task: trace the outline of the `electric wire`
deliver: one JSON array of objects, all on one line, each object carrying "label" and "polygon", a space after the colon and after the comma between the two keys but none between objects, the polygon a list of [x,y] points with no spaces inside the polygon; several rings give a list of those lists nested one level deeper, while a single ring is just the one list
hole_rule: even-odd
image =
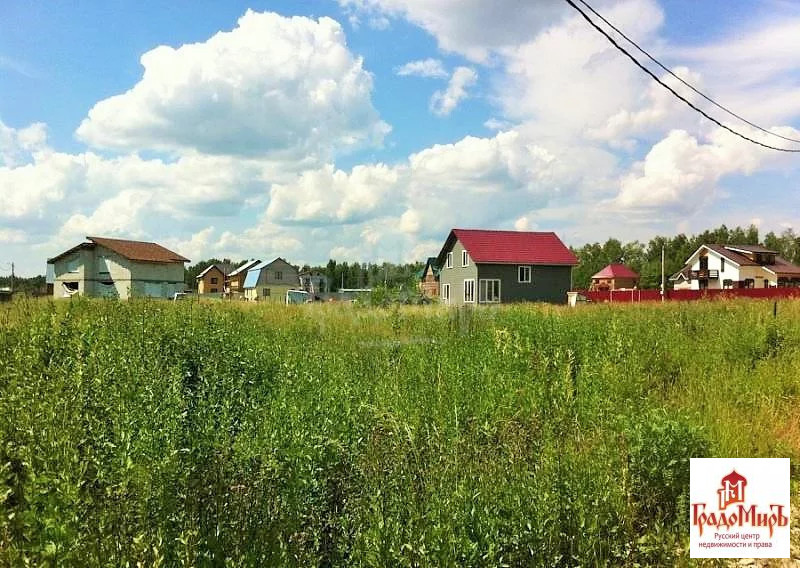
[{"label": "electric wire", "polygon": [[795,149],[781,148],[760,142],[743,134],[724,124],[701,109],[677,92],[671,87],[665,83],[639,61],[624,48],[617,43],[615,39],[599,26],[571,0],[565,0],[568,4],[581,14],[584,19],[594,28],[608,39],[611,44],[625,55],[638,67],[658,83],[691,108],[718,126],[728,131],[736,136],[754,144],[772,150],[790,153],[800,153],[800,149]]},{"label": "electric wire", "polygon": [[730,115],[763,132],[790,142],[800,143],[800,139],[796,139],[779,134],[766,129],[752,122],[717,102],[709,96],[699,90],[672,71],[634,41],[597,11],[584,0],[577,0],[582,4],[597,17],[632,45],[641,53],[667,73],[679,81],[694,92],[712,104]]}]

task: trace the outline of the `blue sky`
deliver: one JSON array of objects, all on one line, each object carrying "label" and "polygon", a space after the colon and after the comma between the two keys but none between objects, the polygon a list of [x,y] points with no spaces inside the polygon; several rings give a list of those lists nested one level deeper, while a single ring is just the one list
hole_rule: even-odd
[{"label": "blue sky", "polygon": [[[401,262],[435,254],[451,226],[555,230],[569,244],[697,231],[720,224],[758,224],[764,232],[799,227],[798,156],[764,151],[732,137],[693,113],[652,84],[561,2],[377,0],[341,0],[324,2],[91,2],[77,6],[48,2],[10,3],[0,21],[0,265],[15,260],[22,274],[42,274],[45,259],[79,242],[87,234],[157,241],[191,258],[283,256],[296,263],[323,263],[328,259]],[[800,63],[800,6],[788,1],[605,0],[592,5],[680,74],[755,122],[800,139]],[[752,132],[757,139],[782,145],[778,138]],[[730,124],[751,135],[750,129],[731,119]]]}]

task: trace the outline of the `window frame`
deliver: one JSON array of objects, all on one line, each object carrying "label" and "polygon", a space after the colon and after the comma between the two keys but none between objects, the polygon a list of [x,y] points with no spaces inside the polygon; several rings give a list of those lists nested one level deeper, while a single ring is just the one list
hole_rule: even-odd
[{"label": "window frame", "polygon": [[453,268],[453,252],[451,251],[447,253],[446,260],[446,268],[451,269]]},{"label": "window frame", "polygon": [[[518,272],[517,277],[518,275],[518,283],[532,283],[532,265],[517,265]],[[527,269],[527,280],[521,278],[521,273],[523,269]]]},{"label": "window frame", "polygon": [[[501,279],[495,278],[490,278],[486,279],[479,279],[478,292],[478,302],[490,304],[501,303]],[[489,283],[496,283],[497,287],[497,292],[496,299],[488,300]]]},{"label": "window frame", "polygon": [[[463,284],[463,303],[472,303],[472,304],[476,303],[475,298],[476,294],[475,293],[475,281],[474,277],[469,279],[464,279]],[[470,283],[470,292],[471,290],[470,298],[472,299],[467,299],[467,283]]]},{"label": "window frame", "polygon": [[441,296],[443,301],[449,304],[451,300],[451,287],[450,283],[443,283],[442,286]]},{"label": "window frame", "polygon": [[469,254],[467,250],[466,249],[462,249],[462,262],[461,267],[468,267],[469,265]]}]

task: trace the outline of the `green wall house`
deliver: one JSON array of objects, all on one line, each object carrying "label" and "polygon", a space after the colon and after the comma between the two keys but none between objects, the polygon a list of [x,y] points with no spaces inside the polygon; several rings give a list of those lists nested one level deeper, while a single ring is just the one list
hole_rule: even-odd
[{"label": "green wall house", "polygon": [[535,301],[555,303],[566,303],[567,293],[571,287],[572,267],[578,264],[577,258],[553,232],[536,232],[454,229],[449,234],[437,258],[437,263],[440,268],[440,297],[443,303],[459,306],[464,305]]}]

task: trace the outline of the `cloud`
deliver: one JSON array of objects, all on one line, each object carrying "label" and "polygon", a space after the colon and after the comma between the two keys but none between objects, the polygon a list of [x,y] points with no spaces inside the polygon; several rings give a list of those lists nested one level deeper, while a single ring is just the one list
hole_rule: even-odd
[{"label": "cloud", "polygon": [[371,145],[380,145],[389,128],[379,117],[371,101],[372,77],[363,67],[363,61],[348,50],[341,25],[329,18],[282,17],[276,14],[247,11],[233,31],[217,33],[205,42],[172,47],[159,46],[140,57],[144,72],[140,81],[128,91],[96,103],[77,130],[77,136],[92,146],[122,150],[197,151],[208,154],[224,154],[298,160],[304,157],[325,161],[335,154]]},{"label": "cloud", "polygon": [[435,37],[442,49],[463,55],[472,61],[480,63],[487,62],[493,51],[518,44],[532,37],[555,21],[568,11],[565,4],[558,0],[538,0],[534,2],[520,2],[516,0],[497,0],[491,3],[480,0],[445,0],[434,2],[427,0],[338,0],[341,6],[358,14],[384,14],[390,17],[401,17],[417,25]]},{"label": "cloud", "polygon": [[266,213],[270,220],[284,224],[299,223],[353,223],[385,212],[392,200],[390,192],[399,177],[397,171],[383,164],[355,166],[349,174],[330,165],[317,170],[305,172],[290,184],[276,184],[272,186],[269,206]]},{"label": "cloud", "polygon": [[454,70],[447,87],[445,91],[436,91],[433,95],[430,102],[430,107],[433,113],[439,116],[446,116],[450,114],[467,95],[467,89],[472,86],[477,82],[478,75],[473,69],[466,67],[459,67]]},{"label": "cloud", "polygon": [[8,229],[0,228],[0,243],[7,244],[19,244],[27,242],[27,237],[24,231],[17,229]]},{"label": "cloud", "polygon": [[34,152],[47,149],[47,129],[45,124],[37,122],[21,129],[17,129],[7,126],[0,119],[0,166],[12,166],[28,161]]},{"label": "cloud", "polygon": [[643,161],[635,164],[630,172],[622,177],[618,196],[613,203],[623,209],[639,210],[679,215],[693,212],[707,205],[716,193],[716,184],[722,176],[737,173],[748,174],[764,163],[765,151],[753,150],[749,144],[719,129],[708,143],[702,143],[682,129],[672,131],[662,140],[653,146]]},{"label": "cloud", "polygon": [[395,68],[395,74],[402,76],[414,76],[434,78],[447,78],[448,74],[441,60],[430,58],[426,58],[428,59],[412,61]]}]

